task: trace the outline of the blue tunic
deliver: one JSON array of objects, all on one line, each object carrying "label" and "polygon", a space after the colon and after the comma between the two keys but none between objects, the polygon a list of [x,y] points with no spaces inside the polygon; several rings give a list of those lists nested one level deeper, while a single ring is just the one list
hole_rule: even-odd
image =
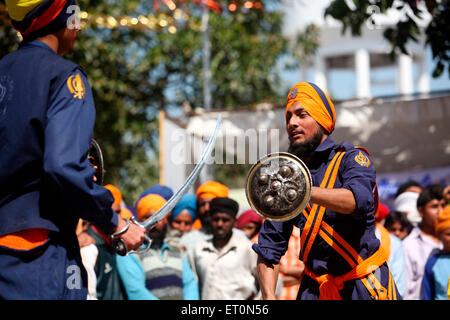
[{"label": "blue tunic", "polygon": [[440,250],[431,254],[426,263],[425,268],[424,275],[422,283],[422,291],[424,300],[448,300],[447,292],[450,284],[450,253],[445,253]]},{"label": "blue tunic", "polygon": [[[326,208],[323,220],[350,244],[363,259],[368,258],[378,250],[380,243],[375,234],[374,201],[374,190],[376,186],[376,175],[373,163],[369,156],[349,143],[337,144],[329,137],[319,145],[314,153],[308,166],[311,174],[314,186],[319,186],[324,176],[329,163],[340,149],[346,151],[339,168],[334,188],[345,188],[352,192],[356,201],[356,210],[351,214],[341,214]],[[253,249],[260,255],[273,264],[278,264],[281,258],[286,252],[290,236],[294,225],[303,230],[306,222],[305,216],[301,214],[295,218],[285,222],[279,222],[265,221],[259,235],[258,244],[253,244]],[[307,266],[315,275],[330,274],[335,277],[344,274],[352,269],[348,262],[319,236],[317,236],[311,248],[307,261]],[[352,280],[346,282],[341,295],[343,299],[360,299],[371,298],[361,281]],[[318,283],[304,274],[299,292],[299,299],[318,299]],[[388,279],[388,270],[385,263],[380,269],[384,270],[381,283],[387,285]],[[300,260],[303,252],[299,252]]]},{"label": "blue tunic", "polygon": [[95,184],[92,179],[94,172],[87,159],[87,155],[93,132],[95,117],[95,108],[91,90],[83,70],[75,64],[57,55],[44,43],[36,40],[23,45],[16,51],[4,57],[0,62],[0,91],[5,92],[0,103],[0,190],[0,236],[30,228],[42,228],[55,231],[66,229],[74,230],[79,218],[95,223],[107,233],[112,233],[117,224],[117,216],[111,208],[113,198],[108,190]]},{"label": "blue tunic", "polygon": [[93,97],[85,74],[81,67],[59,56],[42,42],[35,40],[21,45],[18,50],[0,59],[0,236],[30,229],[45,229],[50,231],[48,241],[42,246],[26,252],[19,252],[8,247],[0,247],[0,280],[0,298],[13,299],[85,299],[87,294],[86,285],[86,274],[82,264],[75,229],[80,218],[94,223],[106,233],[112,233],[119,219],[111,208],[114,199],[109,191],[93,182],[94,169],[90,166],[87,156],[94,128],[95,112]]}]

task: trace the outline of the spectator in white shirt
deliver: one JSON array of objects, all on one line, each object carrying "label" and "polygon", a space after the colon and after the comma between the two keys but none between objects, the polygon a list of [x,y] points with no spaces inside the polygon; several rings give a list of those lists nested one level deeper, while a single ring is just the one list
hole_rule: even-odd
[{"label": "spectator in white shirt", "polygon": [[430,254],[436,249],[441,249],[442,245],[436,235],[434,227],[439,213],[443,207],[442,187],[434,185],[426,188],[420,194],[417,201],[417,207],[422,219],[421,223],[411,231],[411,232],[403,241],[403,246],[405,251],[405,255],[407,282],[406,290],[404,300],[418,300],[422,298],[421,294],[422,290],[421,286],[426,262]]},{"label": "spectator in white shirt", "polygon": [[212,239],[200,242],[195,248],[191,261],[192,268],[198,280],[200,292],[200,298],[203,300],[245,300],[255,298],[259,290],[257,283],[257,273],[256,269],[257,255],[252,249],[252,242],[248,239],[236,236],[233,232],[233,228],[239,208],[238,203],[230,198],[219,197],[213,199],[210,204],[211,223],[213,235]]}]

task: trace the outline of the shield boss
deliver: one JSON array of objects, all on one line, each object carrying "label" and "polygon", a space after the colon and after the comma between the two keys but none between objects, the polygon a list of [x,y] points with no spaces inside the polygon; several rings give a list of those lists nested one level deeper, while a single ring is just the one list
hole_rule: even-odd
[{"label": "shield boss", "polygon": [[257,214],[267,219],[277,221],[285,221],[293,218],[299,214],[307,205],[310,199],[312,184],[312,179],[309,171],[305,164],[297,157],[289,153],[272,153],[258,160],[251,168],[247,176],[246,187],[246,195],[250,205]]}]

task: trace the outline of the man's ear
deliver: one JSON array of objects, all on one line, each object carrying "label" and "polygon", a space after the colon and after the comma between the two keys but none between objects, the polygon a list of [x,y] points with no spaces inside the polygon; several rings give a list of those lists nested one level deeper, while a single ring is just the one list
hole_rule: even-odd
[{"label": "man's ear", "polygon": [[418,207],[417,208],[417,209],[419,213],[419,214],[423,219],[424,213],[424,207],[420,207],[422,206]]}]

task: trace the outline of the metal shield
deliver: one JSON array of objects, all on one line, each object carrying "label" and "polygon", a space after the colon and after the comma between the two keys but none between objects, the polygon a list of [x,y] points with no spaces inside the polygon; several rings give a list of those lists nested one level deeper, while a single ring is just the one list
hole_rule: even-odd
[{"label": "metal shield", "polygon": [[257,214],[266,219],[276,221],[284,221],[292,219],[302,212],[306,207],[310,199],[312,187],[312,180],[311,175],[306,165],[299,158],[292,154],[284,152],[269,154],[258,160],[251,168],[248,173],[246,183],[246,196],[250,205]]}]

